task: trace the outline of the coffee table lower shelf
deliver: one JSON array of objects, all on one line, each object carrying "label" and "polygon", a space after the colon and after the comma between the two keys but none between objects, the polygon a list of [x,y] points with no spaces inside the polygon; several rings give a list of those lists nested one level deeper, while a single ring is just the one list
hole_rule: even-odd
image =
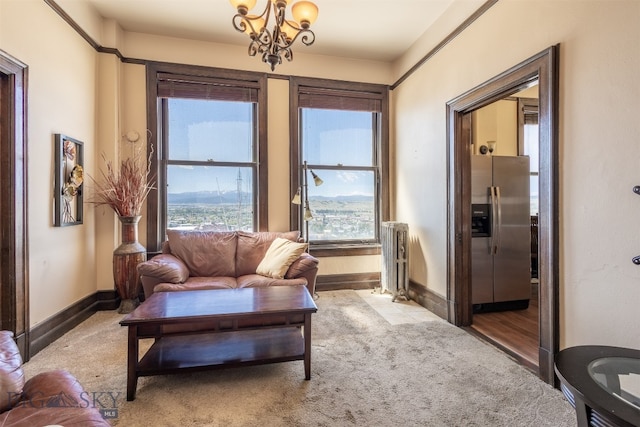
[{"label": "coffee table lower shelf", "polygon": [[[127,365],[127,401],[135,400],[138,377],[221,368],[304,360],[305,380],[311,379],[311,315],[316,312],[317,308],[307,288],[302,286],[274,286],[270,287],[192,291],[186,292],[158,292],[153,294],[119,323],[128,328]],[[141,355],[140,339],[154,338],[153,344]],[[225,325],[231,325],[233,329],[227,329]]]},{"label": "coffee table lower shelf", "polygon": [[197,371],[304,360],[305,380],[310,380],[310,351],[302,333],[302,326],[270,329],[243,330],[224,332],[164,336],[158,339],[141,358],[128,373],[127,400],[134,401],[137,385],[137,377],[170,374],[182,372]]},{"label": "coffee table lower shelf", "polygon": [[287,328],[249,330],[206,334],[171,336],[165,336],[157,340],[149,349],[138,363],[136,371],[138,376],[146,376],[182,372],[186,370],[199,370],[248,365],[275,363],[305,359],[304,339],[299,328]]},{"label": "coffee table lower shelf", "polygon": [[264,329],[189,335],[165,336],[158,339],[135,365],[134,372],[129,373],[127,392],[127,400],[134,400],[137,377],[167,374],[189,371],[195,371],[253,365],[276,363],[299,360],[305,360],[305,379],[310,379],[309,354],[305,352],[305,341],[300,328],[296,327],[288,328]]}]

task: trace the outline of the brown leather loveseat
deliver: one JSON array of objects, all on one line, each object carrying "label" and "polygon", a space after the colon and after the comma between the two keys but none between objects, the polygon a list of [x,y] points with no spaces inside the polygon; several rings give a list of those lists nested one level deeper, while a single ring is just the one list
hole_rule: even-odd
[{"label": "brown leather loveseat", "polygon": [[22,359],[17,346],[13,339],[13,333],[9,331],[0,331],[0,426],[7,427],[28,427],[54,425],[61,425],[67,427],[76,426],[89,427],[110,425],[103,417],[97,406],[93,404],[91,394],[85,391],[76,378],[66,371],[58,370],[41,373],[26,381],[22,367]]},{"label": "brown leather loveseat", "polygon": [[[318,260],[304,251],[307,245],[299,244],[299,231],[281,232],[250,232],[236,231],[226,232],[167,230],[168,239],[163,245],[163,253],[137,266],[146,299],[154,292],[274,286],[297,285],[305,285],[313,296],[318,268]],[[272,252],[272,244],[285,241],[297,254],[290,258],[287,266],[278,273],[269,274],[262,271],[261,267]]]}]

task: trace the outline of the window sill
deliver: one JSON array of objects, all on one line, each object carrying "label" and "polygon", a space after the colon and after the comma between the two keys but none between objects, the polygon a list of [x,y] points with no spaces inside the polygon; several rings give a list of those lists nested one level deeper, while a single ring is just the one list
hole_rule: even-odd
[{"label": "window sill", "polygon": [[375,255],[379,255],[381,252],[381,245],[376,243],[377,244],[321,244],[317,245],[311,244],[309,250],[310,254],[316,257],[352,256]]}]

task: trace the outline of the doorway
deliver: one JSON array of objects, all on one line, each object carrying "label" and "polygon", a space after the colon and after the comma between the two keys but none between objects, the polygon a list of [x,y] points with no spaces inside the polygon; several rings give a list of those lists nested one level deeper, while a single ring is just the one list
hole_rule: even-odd
[{"label": "doorway", "polygon": [[471,249],[471,147],[468,135],[470,123],[468,113],[529,87],[537,80],[539,87],[539,185],[538,252],[539,300],[538,376],[548,383],[554,384],[554,357],[559,348],[558,325],[558,226],[557,180],[558,54],[558,45],[549,48],[449,102],[447,107],[448,171],[448,272],[447,298],[448,304],[448,320],[458,326],[470,326],[472,322]]},{"label": "doorway", "polygon": [[[539,170],[538,85],[536,80],[531,87],[467,114],[471,119],[472,193],[472,300],[473,304],[472,323],[467,330],[501,349],[532,370],[538,372],[539,313],[537,264],[538,180]],[[489,196],[489,187],[501,196],[492,202]]]},{"label": "doorway", "polygon": [[27,282],[28,259],[27,254],[27,193],[26,132],[27,66],[4,52],[0,50],[0,180],[3,184],[3,190],[0,196],[1,257],[0,266],[0,329],[12,331],[24,361],[29,359],[28,287]]}]

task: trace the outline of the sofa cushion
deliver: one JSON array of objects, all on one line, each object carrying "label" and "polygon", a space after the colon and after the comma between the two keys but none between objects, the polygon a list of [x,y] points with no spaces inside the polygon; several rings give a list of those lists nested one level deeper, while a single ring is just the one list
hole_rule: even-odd
[{"label": "sofa cushion", "polygon": [[307,249],[307,243],[298,243],[282,238],[276,238],[271,244],[264,257],[256,269],[256,273],[268,277],[279,279],[283,279],[290,265]]},{"label": "sofa cushion", "polygon": [[24,373],[22,367],[22,359],[17,346],[13,338],[13,333],[10,331],[0,331],[0,412],[3,412],[11,408],[21,397],[25,383]]},{"label": "sofa cushion", "polygon": [[303,277],[292,279],[276,279],[256,274],[249,274],[237,278],[237,288],[244,288],[261,287],[272,286],[294,286],[298,285],[307,286],[307,280]]},{"label": "sofa cushion", "polygon": [[250,274],[255,274],[258,265],[259,265],[271,244],[278,237],[292,241],[297,242],[299,238],[299,231],[279,232],[245,232],[239,231],[236,258],[236,276],[240,276]]},{"label": "sofa cushion", "polygon": [[160,283],[155,286],[153,290],[155,292],[166,292],[179,291],[198,290],[221,289],[225,289],[236,288],[237,286],[236,278],[232,277],[222,277],[190,277],[185,283]]},{"label": "sofa cushion", "polygon": [[171,253],[181,259],[187,266],[191,276],[202,276],[206,277],[223,276],[236,277],[235,257],[237,242],[237,232],[229,232],[192,231],[176,230],[167,230],[167,234]]}]

